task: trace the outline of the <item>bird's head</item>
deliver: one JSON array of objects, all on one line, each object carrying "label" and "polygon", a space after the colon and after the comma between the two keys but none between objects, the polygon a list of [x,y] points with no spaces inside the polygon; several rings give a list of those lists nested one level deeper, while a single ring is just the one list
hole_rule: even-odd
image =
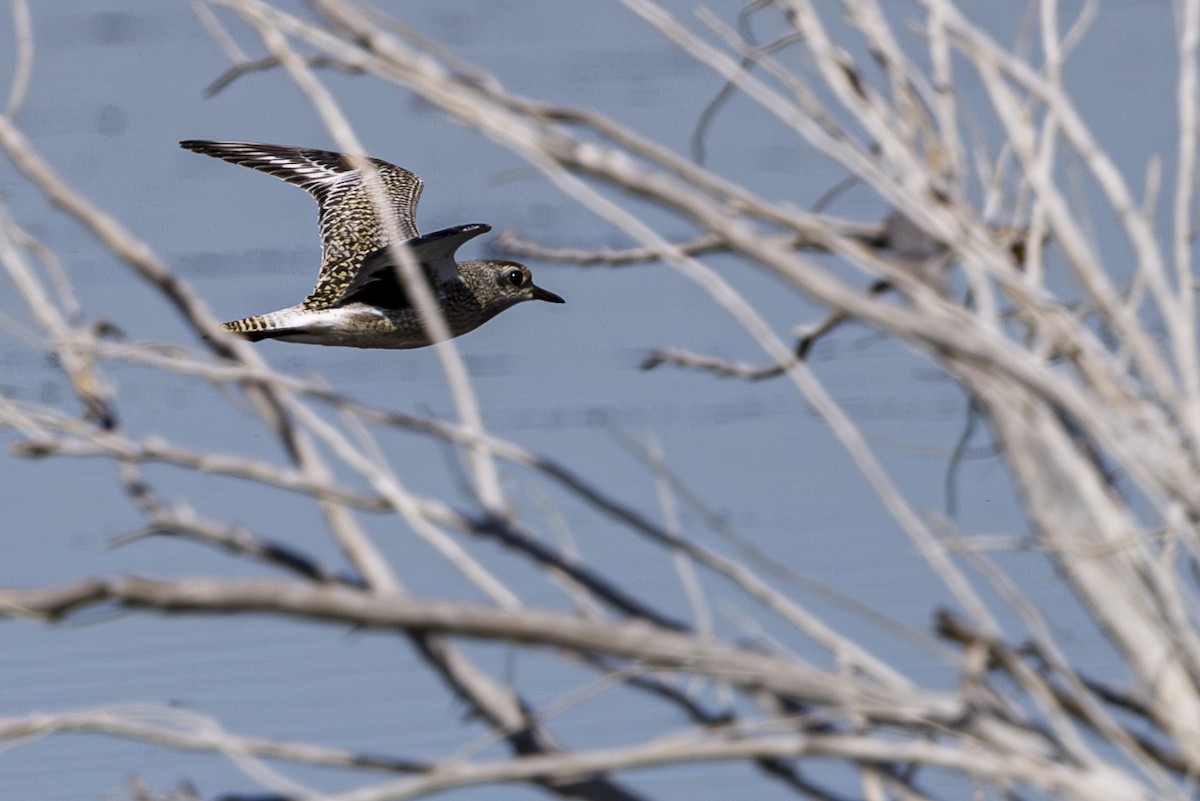
[{"label": "bird's head", "polygon": [[563,298],[538,286],[533,283],[531,271],[520,263],[508,261],[485,260],[471,262],[459,263],[460,272],[468,282],[473,285],[476,293],[506,307],[526,300],[539,300],[555,303],[565,303]]}]

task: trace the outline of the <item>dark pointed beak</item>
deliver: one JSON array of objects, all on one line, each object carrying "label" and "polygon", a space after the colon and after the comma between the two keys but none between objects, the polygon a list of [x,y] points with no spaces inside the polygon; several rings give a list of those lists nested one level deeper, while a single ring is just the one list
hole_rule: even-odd
[{"label": "dark pointed beak", "polygon": [[555,303],[566,303],[563,298],[553,293],[532,284],[531,291],[531,297],[535,299]]}]

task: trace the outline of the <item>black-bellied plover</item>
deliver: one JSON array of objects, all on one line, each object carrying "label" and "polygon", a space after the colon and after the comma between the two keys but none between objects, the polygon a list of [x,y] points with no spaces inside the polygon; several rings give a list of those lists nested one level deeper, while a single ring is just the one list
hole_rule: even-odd
[{"label": "black-bellied plover", "polygon": [[[271,338],[300,343],[367,348],[415,348],[432,344],[422,320],[397,274],[386,233],[361,174],[348,157],[332,151],[252,143],[187,140],[179,143],[187,149],[265,172],[306,190],[317,199],[323,256],[317,284],[305,301],[290,307],[225,323],[224,328],[255,341]],[[421,179],[409,171],[378,159],[370,159],[393,211],[399,232],[424,270],[440,310],[453,337],[469,332],[513,305],[531,299],[563,304],[562,298],[533,284],[528,268],[516,262],[497,260],[455,261],[454,254],[467,240],[492,230],[487,224],[468,224],[420,235],[414,217],[422,186]]]}]

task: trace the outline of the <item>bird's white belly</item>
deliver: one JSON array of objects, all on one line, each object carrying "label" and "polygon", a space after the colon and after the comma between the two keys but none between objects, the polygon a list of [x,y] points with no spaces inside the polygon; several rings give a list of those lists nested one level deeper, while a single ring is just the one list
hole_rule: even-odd
[{"label": "bird's white belly", "polygon": [[[387,310],[364,304],[356,303],[319,311],[300,310],[296,316],[304,316],[301,324],[292,323],[293,330],[276,338],[284,341],[308,344],[379,349],[406,349],[426,346],[431,343],[415,310]],[[456,336],[474,327],[452,326],[452,336]]]}]

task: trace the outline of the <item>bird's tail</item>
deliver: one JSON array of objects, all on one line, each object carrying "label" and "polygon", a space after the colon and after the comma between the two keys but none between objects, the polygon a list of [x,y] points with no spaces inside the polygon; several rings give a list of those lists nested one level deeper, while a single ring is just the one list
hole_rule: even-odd
[{"label": "bird's tail", "polygon": [[224,323],[222,327],[227,331],[237,334],[251,341],[259,341],[297,333],[297,322],[293,308],[278,311],[259,315],[255,315]]}]

